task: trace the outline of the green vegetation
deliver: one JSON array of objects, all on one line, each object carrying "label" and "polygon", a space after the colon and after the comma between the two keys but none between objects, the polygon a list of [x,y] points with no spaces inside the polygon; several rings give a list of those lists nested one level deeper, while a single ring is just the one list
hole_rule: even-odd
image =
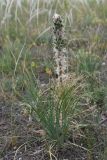
[{"label": "green vegetation", "polygon": [[[35,135],[36,138],[41,141],[45,141],[45,150],[51,160],[57,158],[57,152],[61,149],[76,147],[80,149],[78,153],[83,152],[86,156],[86,160],[103,160],[107,154],[107,141],[106,130],[107,132],[106,121],[102,123],[102,119],[102,115],[106,115],[107,105],[107,58],[107,2],[102,0],[59,0],[38,0],[34,1],[20,0],[1,1],[0,2],[0,96],[2,100],[9,103],[11,102],[13,106],[16,101],[19,106],[19,113],[28,114],[28,124],[33,123],[39,125],[38,130],[43,131],[39,138]],[[68,79],[62,84],[58,85],[56,75],[55,76],[53,45],[52,41],[53,31],[53,27],[52,16],[56,13],[61,15],[64,24],[66,37],[68,56]],[[2,157],[5,149],[0,150],[0,156]],[[29,117],[33,117],[32,123]],[[107,117],[105,116],[103,119],[104,121]],[[18,151],[16,147],[16,154]],[[15,136],[13,132],[12,136]],[[6,154],[8,149],[7,147]]]}]

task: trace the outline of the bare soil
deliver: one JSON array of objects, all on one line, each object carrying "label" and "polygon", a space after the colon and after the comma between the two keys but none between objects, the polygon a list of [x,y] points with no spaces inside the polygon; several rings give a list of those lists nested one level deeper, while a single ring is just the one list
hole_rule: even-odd
[{"label": "bare soil", "polygon": [[40,125],[35,120],[30,124],[28,120],[28,115],[24,116],[22,113],[22,109],[18,103],[16,101],[14,104],[10,102],[5,102],[5,100],[4,99],[0,99],[0,160],[51,160],[49,159],[55,160],[53,159],[62,160],[101,160],[101,149],[102,151],[104,150],[103,146],[103,142],[98,140],[96,143],[94,149],[93,147],[93,152],[90,157],[87,151],[77,146],[66,146],[57,150],[53,150],[52,152],[55,156],[50,157],[49,154],[48,149],[46,149],[47,144],[48,144],[46,139],[42,136],[41,135],[41,131],[42,129]]}]

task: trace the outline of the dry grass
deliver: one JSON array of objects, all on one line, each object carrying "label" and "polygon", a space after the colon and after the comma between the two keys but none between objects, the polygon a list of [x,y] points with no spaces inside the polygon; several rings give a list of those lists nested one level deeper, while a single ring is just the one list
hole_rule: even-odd
[{"label": "dry grass", "polygon": [[[0,5],[0,143],[0,157],[4,159],[37,159],[44,159],[48,160],[59,159],[73,159],[100,160],[106,160],[107,150],[106,124],[107,84],[106,82],[107,78],[107,59],[106,53],[107,47],[106,43],[107,25],[107,2],[103,0],[100,1],[96,0],[46,0],[9,0],[5,1],[0,0]],[[69,77],[68,81],[64,84],[57,86],[54,70],[54,56],[52,48],[53,23],[52,19],[55,12],[61,15],[63,19],[67,41],[67,48],[69,61],[68,62]]]}]

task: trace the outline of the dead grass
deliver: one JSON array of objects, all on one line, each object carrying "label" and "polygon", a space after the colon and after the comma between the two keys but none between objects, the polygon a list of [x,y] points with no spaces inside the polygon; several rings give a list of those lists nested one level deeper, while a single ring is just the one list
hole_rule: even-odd
[{"label": "dead grass", "polygon": [[[106,43],[107,23],[107,12],[106,1],[94,1],[53,0],[43,1],[39,0],[35,1],[20,0],[12,0],[8,1],[0,1],[0,158],[6,160],[14,159],[15,160],[34,160],[32,159],[51,160],[57,159],[59,160],[68,159],[77,160],[75,159],[86,160],[106,160],[107,140],[106,133],[107,129],[106,124],[106,116],[107,98],[107,85],[106,81],[107,73],[107,64],[106,53],[107,47]],[[61,85],[58,89],[57,85],[56,76],[54,72],[54,63],[52,45],[52,17],[55,12],[61,15],[64,21],[65,31],[67,39],[67,48],[69,59],[68,65],[69,71],[69,80],[66,85]],[[62,133],[66,133],[64,139],[58,145]],[[72,105],[76,109],[74,110],[70,111]],[[67,128],[67,132],[63,132],[63,128]],[[51,133],[57,136],[50,136]],[[73,86],[73,92],[71,89],[70,87]],[[29,117],[30,115],[32,118],[32,122]],[[103,117],[104,123],[101,122]]]}]

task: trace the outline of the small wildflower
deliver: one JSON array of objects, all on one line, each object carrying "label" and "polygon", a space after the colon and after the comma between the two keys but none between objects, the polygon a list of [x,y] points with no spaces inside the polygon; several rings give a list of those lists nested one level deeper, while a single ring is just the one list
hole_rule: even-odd
[{"label": "small wildflower", "polygon": [[33,67],[37,68],[37,64],[33,61],[31,63],[31,67],[32,67],[35,68]]},{"label": "small wildflower", "polygon": [[36,46],[36,43],[34,41],[33,43],[29,45],[29,47],[30,49]]},{"label": "small wildflower", "polygon": [[48,75],[51,76],[52,74],[52,70],[47,67],[45,70]]}]

